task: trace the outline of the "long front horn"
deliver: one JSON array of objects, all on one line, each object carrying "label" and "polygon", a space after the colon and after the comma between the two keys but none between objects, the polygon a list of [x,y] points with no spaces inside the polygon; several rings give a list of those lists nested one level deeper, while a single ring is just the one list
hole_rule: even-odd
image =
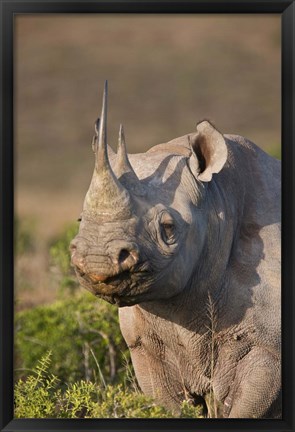
[{"label": "long front horn", "polygon": [[[94,126],[95,128],[95,135],[93,136],[92,143],[92,149],[96,154],[96,149],[98,137],[99,131],[100,118],[97,118],[97,119]],[[108,143],[107,145],[107,149],[108,157],[109,159],[116,155],[112,148]]]},{"label": "long front horn", "polygon": [[105,84],[103,97],[102,110],[98,128],[98,136],[94,143],[95,159],[95,167],[91,183],[85,199],[84,207],[85,211],[89,210],[97,215],[104,216],[109,219],[126,218],[130,216],[131,212],[130,196],[128,192],[117,179],[113,172],[108,158],[107,141],[107,101],[108,91],[107,80]]},{"label": "long front horn", "polygon": [[105,81],[104,91],[103,95],[102,108],[98,131],[98,138],[96,148],[96,152],[95,150],[96,156],[95,166],[98,173],[102,169],[110,168],[108,157],[107,146],[107,109],[108,87],[108,83],[109,82]]}]

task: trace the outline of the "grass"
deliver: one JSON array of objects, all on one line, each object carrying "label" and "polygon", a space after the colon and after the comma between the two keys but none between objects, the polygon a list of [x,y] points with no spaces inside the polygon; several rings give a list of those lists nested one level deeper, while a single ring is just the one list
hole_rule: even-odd
[{"label": "grass", "polygon": [[[129,359],[129,352],[120,332],[117,313],[117,308],[99,300],[87,292],[81,293],[78,289],[77,293],[64,294],[64,299],[46,305],[42,305],[16,313],[15,322],[16,377],[25,377],[27,370],[33,369],[38,360],[49,350],[52,354],[52,362],[51,371],[60,378],[61,383],[72,383],[81,379],[94,379],[97,372],[104,376],[107,383],[122,382],[129,380],[125,375],[125,364]],[[98,365],[99,364],[101,372],[99,372]]]},{"label": "grass", "polygon": [[183,401],[178,415],[155,403],[150,397],[145,396],[140,392],[122,384],[112,385],[106,384],[104,378],[94,382],[89,380],[82,380],[69,384],[65,388],[60,386],[60,381],[57,376],[49,372],[52,354],[49,350],[39,361],[30,374],[24,379],[19,379],[16,383],[14,392],[15,398],[15,405],[14,414],[15,418],[115,418],[119,419],[126,418],[202,418],[201,406],[194,407],[187,401]]}]

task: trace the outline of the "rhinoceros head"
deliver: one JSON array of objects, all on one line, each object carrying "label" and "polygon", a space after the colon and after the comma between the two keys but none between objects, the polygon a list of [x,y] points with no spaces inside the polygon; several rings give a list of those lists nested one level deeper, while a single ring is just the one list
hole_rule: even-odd
[{"label": "rhinoceros head", "polygon": [[107,82],[104,92],[101,117],[96,124],[96,134],[93,141],[93,149],[95,153],[95,167],[89,189],[86,195],[80,220],[79,232],[70,245],[72,263],[81,285],[96,295],[119,306],[130,305],[155,299],[164,299],[174,296],[184,289],[194,270],[204,247],[207,228],[207,214],[202,203],[204,191],[213,174],[220,171],[227,159],[227,149],[223,137],[207,120],[197,126],[197,132],[183,137],[180,144],[174,141],[165,145],[173,151],[168,152],[160,146],[155,147],[145,154],[134,155],[134,165],[137,175],[127,156],[123,127],[120,126],[117,155],[107,146]]}]

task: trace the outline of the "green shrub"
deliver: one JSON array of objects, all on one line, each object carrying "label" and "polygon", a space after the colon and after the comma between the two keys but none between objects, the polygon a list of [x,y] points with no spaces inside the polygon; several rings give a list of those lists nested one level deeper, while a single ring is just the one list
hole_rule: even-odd
[{"label": "green shrub", "polygon": [[[22,218],[16,217],[14,221],[14,240],[15,262],[15,282],[16,292],[18,293],[26,291],[27,292],[32,291],[33,286],[31,274],[31,268],[27,265],[32,261],[37,248],[37,243],[35,231],[35,224],[34,220],[26,217]],[[17,304],[17,297],[16,302]]]},{"label": "green shrub", "polygon": [[[95,382],[82,380],[71,384],[65,389],[60,388],[58,378],[48,372],[51,354],[49,351],[39,362],[33,373],[24,380],[20,379],[15,386],[15,405],[14,416],[17,418],[170,418],[174,415],[168,410],[161,406],[156,405],[151,398],[144,396],[142,393],[133,391],[121,384],[115,386],[99,384]],[[201,416],[199,407],[194,407],[185,401],[181,408],[180,417],[189,417],[196,418]]]},{"label": "green shrub", "polygon": [[71,268],[70,259],[69,245],[72,239],[74,238],[78,231],[78,223],[75,223],[68,226],[60,236],[52,241],[50,245],[49,251],[51,262],[58,275],[58,280],[57,282],[60,288],[62,294],[66,294],[67,289],[71,295],[79,286],[72,267]]},{"label": "green shrub", "polygon": [[129,352],[122,337],[119,326],[116,307],[99,300],[84,290],[83,293],[77,293],[70,298],[58,301],[52,304],[39,306],[29,310],[22,311],[16,314],[15,327],[16,364],[18,376],[25,376],[28,369],[32,369],[39,359],[48,351],[52,352],[51,372],[59,377],[62,383],[72,383],[80,379],[94,379],[99,367],[101,371],[101,375],[107,383],[116,382],[127,379],[124,363],[129,357]]},{"label": "green shrub", "polygon": [[49,352],[42,358],[31,375],[29,375],[25,381],[20,380],[16,383],[15,388],[14,397],[15,411],[14,413],[16,418],[42,418],[51,417],[53,414],[61,393],[57,388],[58,381],[57,377],[48,373],[48,367],[50,363],[50,357],[51,353]]}]

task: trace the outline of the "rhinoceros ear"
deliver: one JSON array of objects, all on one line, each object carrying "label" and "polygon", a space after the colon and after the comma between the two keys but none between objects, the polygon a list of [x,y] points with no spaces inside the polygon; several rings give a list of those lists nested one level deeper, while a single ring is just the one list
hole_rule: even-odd
[{"label": "rhinoceros ear", "polygon": [[219,132],[207,121],[203,121],[197,125],[197,133],[190,137],[190,144],[192,153],[189,159],[189,166],[192,172],[197,179],[204,182],[208,182],[212,179],[212,175],[219,172],[223,167],[227,159],[227,147],[223,135]]}]

